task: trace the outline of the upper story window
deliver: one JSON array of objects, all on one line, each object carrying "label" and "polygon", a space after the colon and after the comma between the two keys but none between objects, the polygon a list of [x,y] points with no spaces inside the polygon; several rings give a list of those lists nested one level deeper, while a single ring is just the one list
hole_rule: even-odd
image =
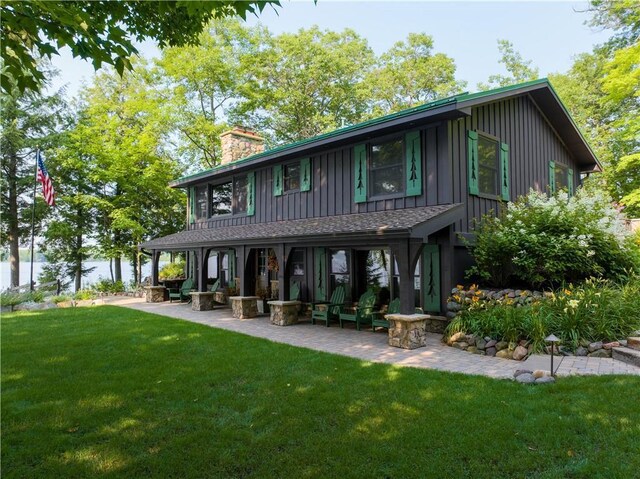
[{"label": "upper story window", "polygon": [[555,162],[554,174],[555,184],[556,191],[562,189],[569,189],[568,168],[565,166]]},{"label": "upper story window", "polygon": [[232,183],[230,182],[220,184],[211,186],[211,216],[217,216],[231,214],[232,210]]},{"label": "upper story window", "polygon": [[198,220],[207,218],[207,185],[195,187],[195,210],[194,208],[195,218]]},{"label": "upper story window", "polygon": [[284,165],[284,169],[283,173],[284,179],[284,192],[296,191],[300,189],[300,177],[301,171],[299,162]]},{"label": "upper story window", "polygon": [[233,183],[233,213],[236,214],[247,213],[247,177],[243,175],[234,178]]},{"label": "upper story window", "polygon": [[378,143],[372,143],[371,148],[370,180],[370,195],[374,196],[391,195],[404,192],[404,142],[402,138],[395,138],[389,141]]},{"label": "upper story window", "polygon": [[479,193],[493,196],[497,196],[501,194],[500,183],[500,144],[496,139],[480,134],[478,136],[478,187]]}]

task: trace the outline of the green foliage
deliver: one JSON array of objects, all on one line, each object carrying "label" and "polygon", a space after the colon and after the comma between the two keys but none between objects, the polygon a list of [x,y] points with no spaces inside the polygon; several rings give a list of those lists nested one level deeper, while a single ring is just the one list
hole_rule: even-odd
[{"label": "green foliage", "polygon": [[627,282],[620,285],[606,280],[590,278],[580,285],[575,286],[571,284],[529,305],[517,307],[508,299],[472,303],[450,323],[446,334],[451,335],[460,331],[474,334],[480,337],[488,336],[496,339],[516,342],[523,339],[531,341],[535,352],[541,352],[545,345],[544,338],[550,334],[554,334],[560,338],[563,344],[575,349],[581,342],[612,341],[625,338],[634,331],[640,328],[640,317],[637,313],[638,303],[640,296],[640,277],[634,276]]},{"label": "green foliage", "polygon": [[69,47],[74,57],[91,60],[96,71],[104,63],[113,65],[121,76],[125,70],[131,70],[130,56],[138,53],[132,42],[151,38],[156,40],[161,47],[182,45],[195,42],[199,33],[210,19],[238,15],[244,19],[248,13],[259,13],[269,4],[280,6],[278,1],[269,0],[251,1],[152,1],[136,2],[90,1],[54,2],[43,0],[33,0],[28,2],[16,1],[2,3],[0,13],[2,17],[2,59],[4,66],[0,75],[3,90],[9,91],[11,82],[16,82],[20,91],[38,90],[45,78],[35,59],[42,57],[50,58],[63,47]]},{"label": "green foliage", "polygon": [[186,264],[183,262],[177,262],[173,263],[168,263],[161,267],[159,271],[159,279],[181,278],[185,278],[185,272]]},{"label": "green foliage", "polygon": [[501,56],[499,63],[503,64],[510,76],[506,76],[498,74],[489,76],[488,84],[478,83],[478,90],[487,90],[495,88],[503,87],[534,80],[539,78],[539,69],[531,66],[532,62],[524,60],[519,52],[516,51],[512,42],[502,39],[498,39],[498,46]]},{"label": "green foliage", "polygon": [[640,266],[640,252],[626,229],[624,218],[611,206],[610,199],[602,193],[586,188],[580,188],[574,197],[569,198],[565,191],[549,197],[534,191],[507,206],[506,212],[498,218],[491,215],[485,216],[476,228],[476,243],[468,246],[477,264],[467,272],[497,286],[506,286],[513,280],[535,287],[573,282],[593,276],[618,279],[624,278],[629,271]]},{"label": "green foliage", "polygon": [[64,295],[57,295],[50,298],[51,302],[55,303],[53,304],[58,304],[64,302],[68,302],[72,300],[72,296],[63,294]]},{"label": "green foliage", "polygon": [[76,291],[72,298],[75,300],[92,300],[96,298],[96,292],[90,289],[83,289]]},{"label": "green foliage", "polygon": [[99,277],[95,284],[93,285],[91,289],[97,292],[102,293],[117,293],[124,292],[125,288],[123,282],[119,280],[117,281],[113,281],[107,278]]},{"label": "green foliage", "polygon": [[29,291],[20,293],[16,292],[5,291],[0,294],[0,306],[13,306],[24,303],[29,302],[33,302],[40,303],[44,301],[45,295],[44,291]]}]

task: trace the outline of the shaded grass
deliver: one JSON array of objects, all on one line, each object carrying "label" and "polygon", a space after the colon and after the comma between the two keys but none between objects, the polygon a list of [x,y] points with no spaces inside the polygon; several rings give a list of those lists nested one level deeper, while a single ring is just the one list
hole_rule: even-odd
[{"label": "shaded grass", "polygon": [[532,478],[587,477],[634,477],[640,469],[640,378],[618,376],[563,379],[548,387],[529,387],[506,381],[370,363],[284,345],[200,325],[121,308],[105,306],[91,309],[66,309],[2,315],[2,477],[382,477],[528,477]]}]

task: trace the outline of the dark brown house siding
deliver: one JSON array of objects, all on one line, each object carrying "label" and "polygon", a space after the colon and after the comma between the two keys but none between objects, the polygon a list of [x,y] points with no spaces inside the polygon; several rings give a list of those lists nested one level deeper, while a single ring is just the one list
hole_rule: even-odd
[{"label": "dark brown house siding", "polygon": [[457,223],[455,229],[459,232],[467,232],[473,230],[473,218],[477,219],[493,210],[497,212],[499,201],[468,194],[467,173],[467,130],[476,130],[496,137],[510,146],[509,165],[510,187],[510,199],[514,200],[519,196],[527,194],[530,188],[546,192],[549,182],[549,160],[575,169],[574,182],[579,182],[579,170],[570,152],[531,99],[527,96],[517,97],[473,108],[471,117],[449,121],[450,159],[453,170],[452,183],[448,186],[453,189],[453,202],[465,203],[467,217]]}]

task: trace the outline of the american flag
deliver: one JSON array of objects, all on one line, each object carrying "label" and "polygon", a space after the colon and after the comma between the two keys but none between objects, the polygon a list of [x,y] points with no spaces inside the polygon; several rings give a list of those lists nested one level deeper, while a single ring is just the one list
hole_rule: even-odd
[{"label": "american flag", "polygon": [[45,200],[49,206],[55,206],[55,194],[52,182],[41,156],[39,151],[37,151],[37,173],[36,180],[43,184],[43,194]]}]

